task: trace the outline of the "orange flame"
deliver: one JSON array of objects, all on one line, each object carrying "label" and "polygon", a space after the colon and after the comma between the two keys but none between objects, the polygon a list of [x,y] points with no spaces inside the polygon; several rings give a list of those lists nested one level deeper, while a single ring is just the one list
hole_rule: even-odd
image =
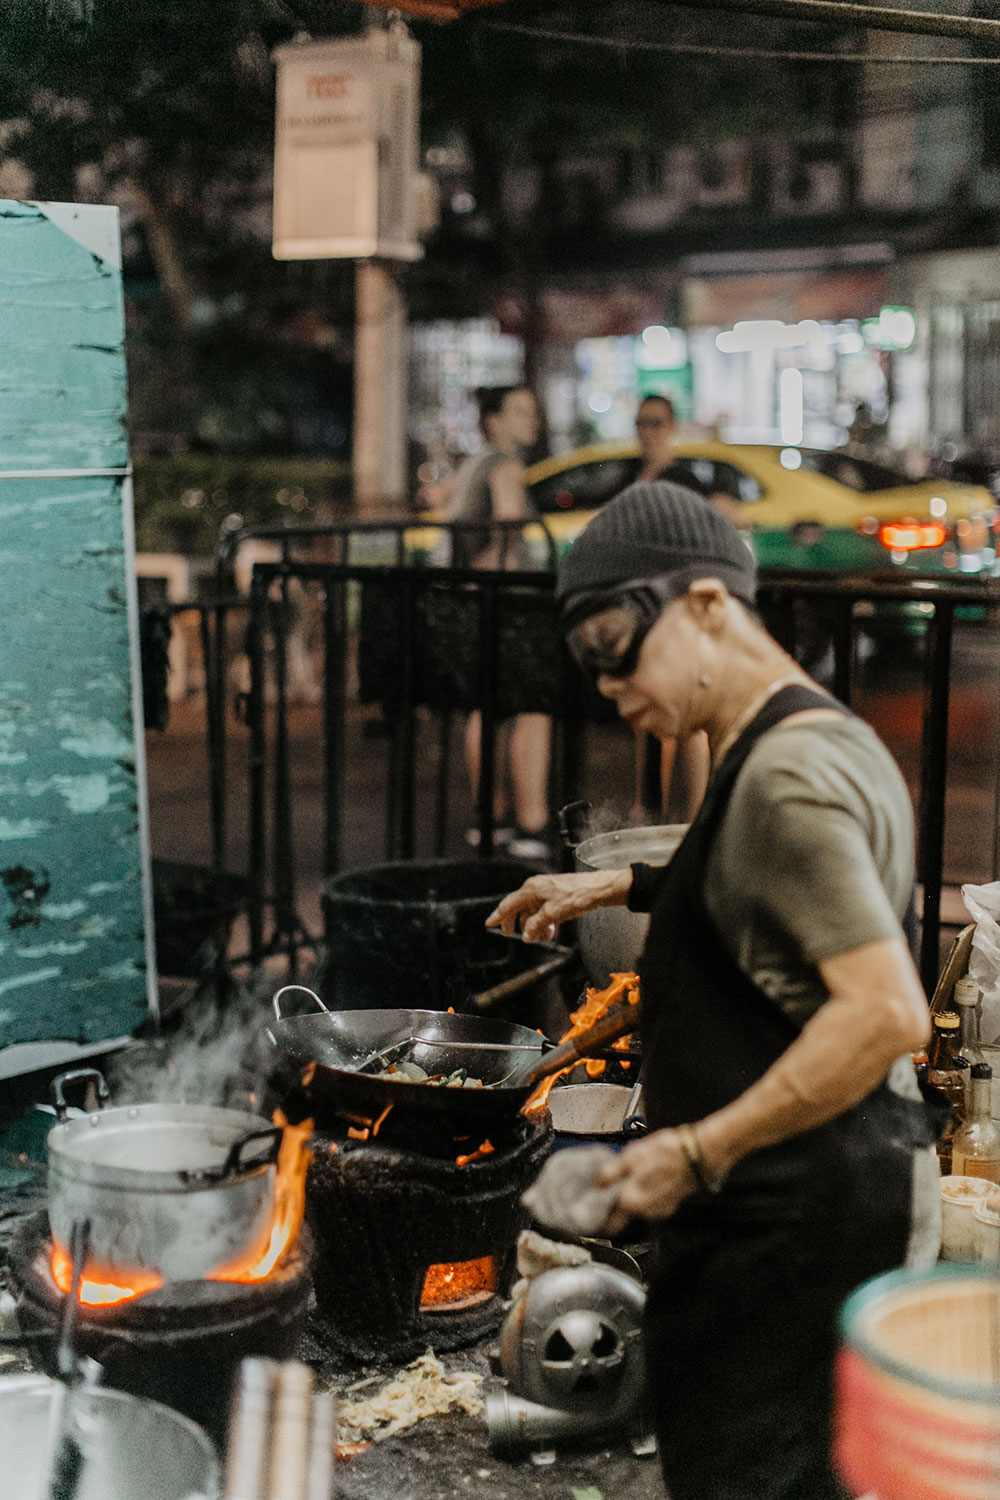
[{"label": "orange flame", "polygon": [[476,1160],[481,1159],[495,1152],[495,1148],[490,1140],[486,1139],[480,1145],[477,1149],[467,1155],[458,1155],[455,1160],[457,1166],[464,1166]]},{"label": "orange flame", "polygon": [[[624,999],[628,1004],[637,1005],[640,997],[638,976],[631,972],[611,974],[609,986],[602,990],[587,987],[583,1004],[570,1015],[571,1026],[559,1040],[564,1042],[580,1035],[602,1018],[613,1004]],[[528,1100],[526,1112],[535,1112],[543,1109],[558,1078],[569,1072],[576,1064],[572,1063],[557,1073],[541,1081]],[[597,1077],[605,1070],[605,1062],[600,1059],[587,1059],[585,1065],[588,1077]],[[630,1038],[626,1036],[615,1041],[614,1046],[617,1050],[627,1050]]]},{"label": "orange flame", "polygon": [[[275,1268],[297,1237],[304,1214],[306,1172],[312,1154],[306,1145],[313,1128],[312,1119],[291,1127],[280,1110],[274,1113],[274,1123],[284,1128],[277,1164],[275,1190],[275,1215],[261,1242],[235,1260],[208,1273],[206,1280],[248,1283],[265,1279]],[[145,1269],[125,1269],[88,1260],[80,1284],[79,1301],[88,1305],[112,1305],[144,1295],[162,1286],[166,1279],[157,1272]],[[55,1242],[51,1258],[51,1269],[56,1285],[63,1294],[68,1294],[72,1284],[72,1262],[64,1247]]]},{"label": "orange flame", "polygon": [[225,1266],[213,1270],[205,1279],[248,1283],[263,1280],[273,1271],[297,1237],[304,1216],[306,1175],[312,1153],[307,1144],[313,1129],[312,1118],[294,1126],[289,1124],[281,1111],[275,1110],[274,1123],[283,1127],[283,1135],[278,1157],[275,1190],[275,1215],[263,1251],[258,1249]]}]

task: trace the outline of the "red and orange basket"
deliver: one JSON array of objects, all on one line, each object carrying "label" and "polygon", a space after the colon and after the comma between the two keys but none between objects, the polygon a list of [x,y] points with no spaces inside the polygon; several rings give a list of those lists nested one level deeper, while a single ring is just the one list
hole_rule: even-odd
[{"label": "red and orange basket", "polygon": [[841,1314],[841,1341],[836,1374],[834,1449],[836,1466],[852,1493],[879,1500],[997,1500],[1000,1495],[1000,1274],[993,1268],[940,1265],[926,1272],[896,1271],[868,1281],[847,1300]]}]

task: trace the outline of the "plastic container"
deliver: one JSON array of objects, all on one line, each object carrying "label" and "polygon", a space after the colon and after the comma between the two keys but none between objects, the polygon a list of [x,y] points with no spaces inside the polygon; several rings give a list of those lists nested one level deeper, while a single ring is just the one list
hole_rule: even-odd
[{"label": "plastic container", "polygon": [[941,1260],[957,1262],[973,1262],[977,1258],[974,1210],[977,1203],[996,1193],[996,1184],[984,1178],[961,1175],[950,1175],[941,1178],[942,1221],[941,1242]]},{"label": "plastic container", "polygon": [[988,1063],[993,1070],[991,1100],[991,1114],[993,1119],[1000,1121],[1000,1046],[994,1044],[980,1043],[977,1048],[982,1061]]},{"label": "plastic container", "polygon": [[1000,1194],[996,1193],[975,1203],[973,1211],[976,1258],[979,1262],[1000,1269]]},{"label": "plastic container", "polygon": [[1000,1491],[1000,1278],[981,1267],[937,1267],[928,1272],[896,1271],[867,1282],[846,1300],[841,1316],[841,1347],[837,1361],[834,1424],[834,1461],[851,1494],[876,1494],[879,1500],[995,1500]]}]

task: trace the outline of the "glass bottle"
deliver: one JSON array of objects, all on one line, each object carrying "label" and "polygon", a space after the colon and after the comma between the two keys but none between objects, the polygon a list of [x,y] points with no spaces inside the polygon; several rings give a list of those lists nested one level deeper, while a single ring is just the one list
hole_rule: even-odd
[{"label": "glass bottle", "polygon": [[980,991],[978,985],[968,975],[956,982],[953,992],[953,1005],[960,1019],[958,1054],[967,1058],[971,1066],[981,1061],[979,1025],[979,1009]]},{"label": "glass bottle", "polygon": [[932,1016],[932,1035],[928,1050],[928,1063],[926,1081],[944,1097],[951,1109],[951,1117],[941,1131],[937,1144],[937,1152],[941,1171],[945,1176],[952,1171],[952,1142],[955,1131],[965,1118],[966,1110],[965,1074],[969,1066],[967,1060],[958,1058],[960,1020],[957,1013],[949,1011]]},{"label": "glass bottle", "polygon": [[953,1172],[957,1175],[982,1177],[1000,1185],[1000,1127],[991,1117],[992,1069],[988,1063],[976,1063],[971,1070],[969,1109],[967,1119],[955,1132],[952,1144]]}]

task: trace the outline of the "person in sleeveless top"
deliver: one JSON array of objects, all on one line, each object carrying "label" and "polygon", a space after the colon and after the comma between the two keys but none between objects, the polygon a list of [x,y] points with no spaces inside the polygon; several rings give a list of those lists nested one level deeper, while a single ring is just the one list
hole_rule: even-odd
[{"label": "person in sleeveless top", "polygon": [[[477,394],[485,448],[465,461],[457,472],[447,511],[448,521],[464,523],[451,533],[453,567],[524,569],[531,564],[520,529],[498,527],[490,523],[528,521],[536,514],[525,486],[522,453],[537,441],[539,420],[534,394],[524,386],[482,388]],[[548,788],[551,747],[551,717],[540,712],[516,713],[500,741],[514,806],[515,826],[504,826],[505,809],[500,799],[496,809],[497,837],[515,857],[544,861],[550,855]],[[466,720],[465,760],[474,799],[477,795],[481,750],[481,716],[473,711]],[[498,800],[504,796],[504,775],[497,775]],[[467,833],[470,843],[478,839],[478,828]]]},{"label": "person in sleeveless top", "polygon": [[841,1302],[859,1283],[894,1266],[929,1266],[937,1255],[940,1207],[932,1116],[919,1094],[911,1055],[929,1036],[929,1011],[907,940],[914,870],[912,806],[901,774],[874,733],[818,687],[766,632],[754,611],[754,560],[735,528],[694,495],[667,482],[633,485],[605,507],[579,537],[560,570],[558,595],[570,650],[628,722],[661,738],[705,730],[713,764],[706,798],[669,865],[533,878],[499,904],[487,924],[532,940],[550,939],[560,923],[601,906],[626,905],[652,914],[640,971],[646,1137],[624,1148],[598,1180],[617,1194],[603,1233],[615,1236],[632,1221],[655,1239],[657,1253],[646,1308],[648,1390],[670,1500],[842,1500],[832,1449],[833,1376]]}]

